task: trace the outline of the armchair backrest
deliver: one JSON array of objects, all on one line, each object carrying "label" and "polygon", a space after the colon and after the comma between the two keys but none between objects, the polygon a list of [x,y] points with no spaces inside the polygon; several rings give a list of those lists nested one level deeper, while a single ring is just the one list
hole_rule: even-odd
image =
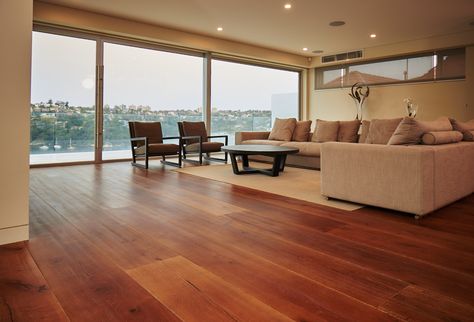
[{"label": "armchair backrest", "polygon": [[[149,143],[163,143],[163,138],[161,124],[160,122],[146,122],[130,121],[129,124],[130,138],[143,137],[147,137]],[[132,142],[133,146],[140,146],[144,144],[141,140],[137,142]]]},{"label": "armchair backrest", "polygon": [[[207,142],[208,140],[207,136],[207,131],[204,122],[194,122],[185,121],[181,122],[178,122],[178,127],[180,134],[180,136],[201,136],[202,140],[202,142]],[[199,142],[197,139],[195,140],[187,140],[187,144],[195,143]]]}]

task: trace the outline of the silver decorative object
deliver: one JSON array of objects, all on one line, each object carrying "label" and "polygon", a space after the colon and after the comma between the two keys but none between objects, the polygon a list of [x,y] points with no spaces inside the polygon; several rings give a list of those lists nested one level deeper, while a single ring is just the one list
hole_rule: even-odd
[{"label": "silver decorative object", "polygon": [[414,101],[410,98],[405,98],[404,101],[406,104],[406,108],[408,116],[414,118],[416,117],[418,109],[418,105],[412,102]]},{"label": "silver decorative object", "polygon": [[348,94],[353,98],[356,105],[357,111],[356,119],[358,120],[362,120],[363,105],[366,99],[369,95],[370,91],[369,87],[363,83],[357,82],[351,88],[351,93]]}]

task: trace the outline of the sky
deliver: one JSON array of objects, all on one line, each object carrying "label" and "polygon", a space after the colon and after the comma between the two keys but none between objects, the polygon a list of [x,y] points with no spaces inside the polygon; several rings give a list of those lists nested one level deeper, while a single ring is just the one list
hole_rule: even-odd
[{"label": "sky", "polygon": [[[166,109],[194,109],[202,106],[203,88],[203,58],[120,45],[104,43],[104,103],[112,107],[116,105],[149,105],[153,110]],[[71,106],[93,106],[95,98],[95,81],[96,45],[94,41],[34,32],[33,37],[32,82],[32,103],[46,102],[50,99],[68,101]],[[214,60],[212,66],[212,106],[221,109],[270,109],[272,94],[298,93],[298,73]]]}]

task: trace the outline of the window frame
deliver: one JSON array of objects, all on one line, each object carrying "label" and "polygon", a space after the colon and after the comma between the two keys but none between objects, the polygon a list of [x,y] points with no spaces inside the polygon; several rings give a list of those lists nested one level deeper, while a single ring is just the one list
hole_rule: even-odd
[{"label": "window frame", "polygon": [[338,70],[344,70],[344,75],[348,75],[350,67],[364,65],[387,62],[401,60],[406,60],[408,65],[408,59],[423,57],[437,57],[438,64],[434,67],[433,78],[428,79],[412,80],[409,79],[391,82],[371,83],[366,83],[367,85],[374,86],[396,85],[403,84],[409,84],[424,83],[444,81],[465,80],[466,75],[455,77],[438,77],[439,57],[445,52],[450,52],[458,50],[462,50],[465,58],[465,47],[457,47],[453,48],[441,49],[440,50],[424,52],[413,54],[408,54],[377,59],[366,60],[337,64],[333,64],[329,66],[314,68],[315,77],[314,79],[315,83],[314,90],[321,90],[343,88],[348,88],[352,86],[352,84],[345,84],[344,77],[341,82],[342,86],[334,86],[326,87],[323,83],[323,74],[325,71]]}]

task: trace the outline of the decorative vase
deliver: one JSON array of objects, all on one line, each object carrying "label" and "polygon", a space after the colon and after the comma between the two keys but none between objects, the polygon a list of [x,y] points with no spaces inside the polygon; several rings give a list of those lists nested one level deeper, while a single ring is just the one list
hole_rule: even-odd
[{"label": "decorative vase", "polygon": [[352,86],[351,91],[352,92],[348,94],[353,98],[356,105],[357,114],[356,115],[356,119],[358,120],[362,120],[362,115],[363,111],[364,103],[366,99],[369,95],[370,91],[369,87],[362,83],[356,83]]}]

